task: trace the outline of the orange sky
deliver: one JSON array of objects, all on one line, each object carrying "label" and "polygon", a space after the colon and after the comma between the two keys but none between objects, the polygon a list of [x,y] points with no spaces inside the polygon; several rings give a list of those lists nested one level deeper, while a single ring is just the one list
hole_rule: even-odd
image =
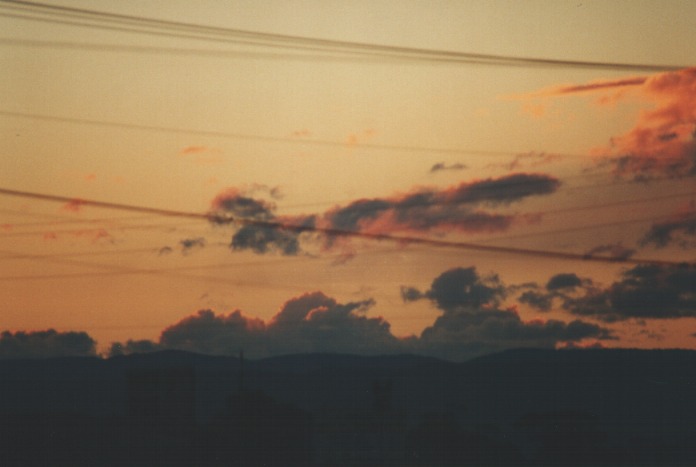
[{"label": "orange sky", "polygon": [[[67,10],[0,4],[2,75],[0,185],[2,189],[201,214],[209,212],[274,222],[521,249],[669,262],[694,261],[695,75],[687,45],[696,39],[691,22],[696,9],[692,2],[355,2],[183,2],[61,1],[46,2]],[[85,203],[52,202],[7,195],[0,196],[1,330],[86,331],[104,352],[112,342],[139,339],[158,341],[161,331],[204,308],[224,317],[235,310],[266,321],[268,335],[283,341],[271,319],[294,297],[320,290],[333,304],[305,310],[307,326],[347,304],[374,302],[351,310],[347,326],[381,316],[395,337],[418,336],[439,318],[469,318],[482,310],[516,310],[503,318],[521,334],[508,340],[486,334],[492,328],[464,326],[462,334],[442,337],[493,349],[517,345],[588,345],[696,348],[692,269],[647,271],[634,264],[558,258],[308,233],[299,236],[210,223],[206,220],[101,208]],[[309,50],[293,39],[244,39],[230,29],[409,48],[571,61],[649,64],[666,71],[591,67],[449,63],[392,55],[339,54],[313,42]],[[478,276],[461,287],[503,287],[505,292],[479,304],[479,311],[442,305],[434,283],[444,272],[472,267]],[[604,331],[575,338],[530,338],[535,320],[586,323]],[[75,16],[73,8],[221,28],[226,32],[173,28]],[[564,289],[549,288],[549,280],[559,274],[573,275],[579,283]],[[524,295],[552,301],[548,311],[534,306]],[[657,300],[649,311],[639,305],[652,297]],[[401,292],[409,288],[419,291],[410,301]],[[227,330],[222,318],[210,324]],[[485,282],[496,273],[500,282]]]}]

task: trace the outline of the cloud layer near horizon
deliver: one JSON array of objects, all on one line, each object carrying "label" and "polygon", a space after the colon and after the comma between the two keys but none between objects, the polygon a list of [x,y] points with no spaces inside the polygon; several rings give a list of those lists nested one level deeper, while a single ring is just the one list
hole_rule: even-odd
[{"label": "cloud layer near horizon", "polygon": [[513,309],[501,309],[497,306],[506,293],[497,276],[481,277],[473,267],[448,270],[434,280],[429,290],[424,292],[408,287],[402,288],[405,301],[430,299],[442,313],[420,336],[401,338],[392,335],[389,322],[380,317],[371,317],[366,314],[375,305],[373,300],[341,303],[321,292],[311,292],[288,300],[268,322],[247,316],[238,310],[225,314],[217,314],[211,310],[202,310],[163,330],[158,342],[146,341],[131,341],[113,344],[111,355],[166,349],[177,349],[210,354],[236,355],[242,348],[251,358],[297,353],[326,352],[370,355],[404,353],[414,353],[454,360],[462,360],[486,353],[514,347],[539,347],[552,348],[559,345],[576,344],[586,339],[608,339],[612,337],[610,331],[597,325],[577,320],[567,323],[557,320],[524,322]]},{"label": "cloud layer near horizon", "polygon": [[[248,249],[260,254],[274,251],[289,255],[298,254],[301,250],[300,240],[304,232],[322,240],[324,248],[330,248],[336,244],[336,236],[321,234],[327,231],[373,234],[465,232],[472,233],[505,231],[515,222],[520,220],[518,215],[495,213],[491,209],[520,201],[530,196],[552,194],[559,188],[560,182],[557,178],[544,174],[517,173],[501,177],[463,183],[443,189],[419,189],[403,194],[382,198],[360,199],[343,206],[337,206],[323,213],[298,216],[277,216],[274,203],[252,198],[234,187],[223,191],[213,200],[212,211],[222,219],[231,216],[250,220],[280,224],[279,228],[252,223],[245,224],[232,235],[231,248],[239,250]],[[282,229],[283,225],[302,228],[300,230],[291,228]]]}]

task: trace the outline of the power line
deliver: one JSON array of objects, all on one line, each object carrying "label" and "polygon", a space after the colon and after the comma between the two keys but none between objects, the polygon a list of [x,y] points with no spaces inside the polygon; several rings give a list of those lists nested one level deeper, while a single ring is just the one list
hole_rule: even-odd
[{"label": "power line", "polygon": [[[408,236],[397,236],[389,234],[352,231],[334,228],[323,228],[314,226],[290,224],[279,222],[219,215],[214,213],[196,213],[131,205],[93,200],[81,199],[82,204],[101,208],[114,209],[145,213],[156,215],[207,220],[216,223],[234,223],[239,225],[286,231],[298,234],[309,232],[314,232],[333,237],[354,237],[378,241],[382,240],[399,243],[405,245],[421,245],[425,246],[521,255],[552,259],[577,260],[611,263],[674,265],[681,264],[675,261],[629,258],[589,257],[582,254],[512,247],[486,245],[477,243],[443,240],[428,238]],[[14,196],[38,200],[64,203],[74,201],[73,198],[0,188],[0,195]]]},{"label": "power line", "polygon": [[[0,45],[26,47],[74,50],[110,52],[149,54],[165,54],[178,56],[199,57],[234,58],[247,59],[286,60],[295,60],[315,62],[320,61],[355,62],[366,63],[364,62],[385,63],[384,58],[380,57],[345,55],[313,54],[298,53],[256,52],[241,50],[163,47],[99,43],[72,42],[66,41],[48,41],[4,38],[0,38]],[[395,57],[394,61],[399,61]]]},{"label": "power line", "polygon": [[[359,148],[411,152],[426,152],[442,154],[497,156],[517,156],[525,152],[495,151],[472,149],[442,148],[418,146],[396,145],[385,145],[369,143],[358,143],[354,145],[348,143],[328,140],[308,139],[301,139],[289,137],[279,137],[220,131],[200,130],[163,126],[135,124],[101,120],[77,118],[11,111],[0,109],[0,115],[46,121],[97,126],[103,126],[135,130],[153,131],[166,133],[189,134],[204,136],[277,143],[289,143],[299,145],[327,147]],[[587,158],[587,155],[552,153],[561,157],[568,157]]]},{"label": "power line", "polygon": [[[206,40],[222,40],[247,41],[248,45],[271,47],[281,47],[303,50],[371,54],[381,56],[404,58],[420,61],[499,65],[607,69],[626,71],[656,71],[677,70],[686,67],[663,65],[550,59],[474,53],[429,49],[306,37],[227,28],[109,13],[93,10],[14,0],[1,0],[11,9],[34,12],[80,20],[100,21],[111,25],[99,24],[99,28],[151,34],[167,35],[189,39]],[[94,24],[74,22],[74,25],[95,27]],[[24,17],[29,19],[46,21],[46,18]],[[150,30],[132,29],[135,27],[150,28]]]}]

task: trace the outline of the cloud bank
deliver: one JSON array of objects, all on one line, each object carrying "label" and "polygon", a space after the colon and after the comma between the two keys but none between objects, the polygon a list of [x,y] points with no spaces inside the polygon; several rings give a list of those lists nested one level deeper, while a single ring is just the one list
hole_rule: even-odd
[{"label": "cloud bank", "polygon": [[424,330],[419,340],[413,343],[422,353],[439,356],[447,355],[451,359],[463,359],[469,355],[492,352],[515,347],[536,347],[553,348],[562,343],[575,343],[585,339],[612,339],[611,331],[597,325],[577,320],[568,323],[558,320],[543,320],[523,321],[513,308],[501,309],[499,305],[508,292],[496,275],[481,278],[474,267],[453,269],[443,273],[434,280],[429,290],[422,292],[410,287],[402,288],[402,297],[407,301],[429,299],[443,312],[430,327]]},{"label": "cloud bank", "polygon": [[415,353],[453,360],[461,360],[487,353],[515,347],[554,347],[581,343],[587,339],[612,339],[610,331],[597,325],[577,320],[567,323],[557,320],[523,321],[513,309],[502,309],[498,306],[508,292],[496,275],[482,277],[472,268],[455,268],[445,272],[434,280],[428,290],[422,291],[412,287],[402,287],[405,302],[424,299],[431,301],[442,313],[420,336],[398,337],[392,334],[389,323],[381,317],[367,315],[376,303],[371,299],[353,302],[341,303],[319,291],[304,294],[287,301],[272,318],[266,321],[246,315],[240,310],[219,314],[211,310],[201,310],[164,329],[158,341],[130,341],[112,344],[110,355],[116,355],[164,349],[177,349],[208,354],[236,355],[241,349],[252,358],[299,353],[344,353],[368,355]]},{"label": "cloud bank", "polygon": [[[582,279],[572,273],[556,275],[550,279],[544,290],[533,285],[519,297],[519,302],[527,304],[541,311],[550,311],[555,302],[560,309],[579,316],[589,317],[606,322],[613,322],[631,319],[671,319],[696,317],[696,296],[693,291],[696,280],[696,264],[683,264],[676,266],[639,265],[624,271],[620,279],[607,287],[603,287],[586,278]],[[560,283],[563,287],[551,286]]]}]

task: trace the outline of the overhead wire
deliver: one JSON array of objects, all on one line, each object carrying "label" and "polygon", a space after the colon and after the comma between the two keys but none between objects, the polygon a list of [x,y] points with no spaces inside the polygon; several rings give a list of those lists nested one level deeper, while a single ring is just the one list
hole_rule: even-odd
[{"label": "overhead wire", "polygon": [[[550,155],[565,158],[590,159],[588,155],[554,152],[520,151],[497,151],[477,149],[453,148],[442,148],[422,146],[393,145],[361,142],[354,144],[329,140],[295,138],[258,135],[241,133],[204,130],[124,123],[100,120],[53,116],[31,113],[9,111],[0,109],[0,116],[2,116],[96,126],[102,126],[144,131],[152,131],[179,134],[190,134],[214,137],[275,143],[288,143],[298,145],[302,145],[348,149],[356,149],[379,150],[441,154],[501,157],[540,156]],[[562,180],[586,179],[591,176],[604,177],[612,174],[605,172],[597,172],[592,174],[585,173],[564,176]],[[590,189],[601,186],[606,186],[606,181],[598,184],[589,184],[569,186],[565,190],[577,190]],[[632,184],[634,180],[613,180],[612,184]],[[653,183],[664,181],[664,179],[653,179]]]},{"label": "overhead wire", "polygon": [[[407,58],[420,61],[485,64],[511,66],[526,66],[607,69],[626,71],[657,71],[676,70],[685,67],[681,66],[551,59],[532,57],[520,57],[419,48],[306,37],[212,26],[118,14],[86,9],[15,0],[2,0],[0,4],[7,8],[32,13],[38,12],[60,18],[72,18],[72,25],[141,33],[172,36],[186,39],[228,41],[246,41],[247,45],[304,50],[370,54],[387,57]],[[98,21],[102,24],[80,23],[76,20]],[[25,19],[48,20],[24,15]],[[52,20],[69,24],[71,20]]]},{"label": "overhead wire", "polygon": [[[152,131],[165,133],[186,134],[214,137],[277,143],[288,143],[298,145],[327,147],[356,148],[410,152],[427,152],[431,153],[461,155],[505,156],[507,157],[530,153],[530,151],[515,152],[511,151],[494,151],[478,149],[440,148],[435,147],[379,144],[363,142],[354,144],[330,140],[312,139],[305,139],[293,137],[271,136],[232,132],[208,130],[201,130],[164,126],[136,124],[102,120],[78,118],[12,111],[0,108],[0,115],[5,116],[47,121],[96,126],[102,126],[134,130]],[[554,156],[565,157],[587,158],[588,156],[580,154],[553,153]]]},{"label": "overhead wire", "polygon": [[[298,234],[309,232],[314,232],[333,237],[350,237],[361,238],[378,241],[384,240],[405,245],[423,245],[433,247],[480,251],[537,257],[541,258],[636,264],[676,265],[681,263],[673,261],[636,258],[620,258],[593,256],[589,257],[583,254],[546,250],[487,245],[478,243],[444,240],[424,237],[398,236],[390,234],[353,231],[335,228],[326,228],[310,225],[292,224],[269,220],[250,219],[217,213],[197,213],[108,202],[94,200],[80,199],[81,204],[97,207],[147,213],[156,215],[206,220],[220,224],[233,223],[238,225],[286,231]],[[45,201],[60,202],[71,202],[72,198],[61,196],[29,192],[0,188],[0,195],[14,196]]]}]

